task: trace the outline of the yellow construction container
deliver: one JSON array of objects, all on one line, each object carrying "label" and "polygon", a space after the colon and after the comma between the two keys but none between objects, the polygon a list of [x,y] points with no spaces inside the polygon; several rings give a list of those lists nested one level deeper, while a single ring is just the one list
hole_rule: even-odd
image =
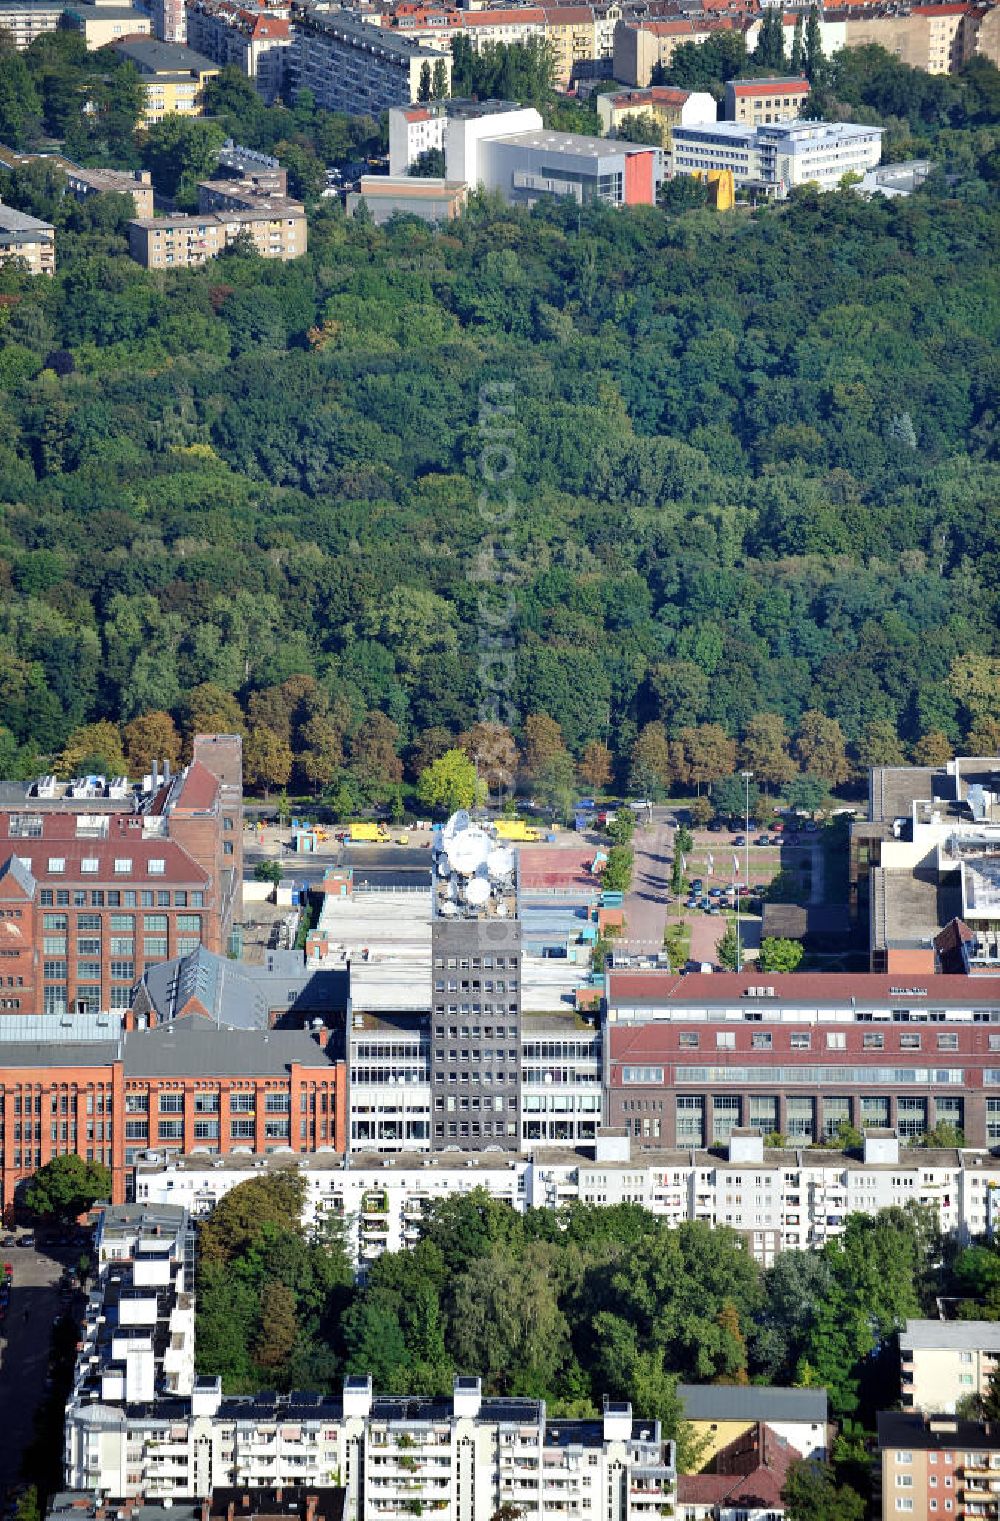
[{"label": "yellow construction container", "polygon": [[527,825],[522,819],[498,819],[495,824],[496,835],[499,840],[516,843],[529,843],[538,842],[541,838],[540,831]]},{"label": "yellow construction container", "polygon": [[371,822],[355,822],[349,826],[349,837],[351,841],[356,843],[369,842],[386,842],[390,838],[388,830],[384,824]]}]

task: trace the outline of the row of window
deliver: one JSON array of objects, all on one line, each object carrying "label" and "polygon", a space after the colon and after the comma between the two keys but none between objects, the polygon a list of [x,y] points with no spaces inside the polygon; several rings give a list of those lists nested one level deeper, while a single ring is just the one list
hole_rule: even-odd
[{"label": "row of window", "polygon": [[[184,1119],[160,1119],[157,1124],[157,1137],[159,1141],[184,1141]],[[254,1140],[256,1136],[256,1121],[252,1118],[235,1118],[230,1121],[230,1139]],[[220,1121],[216,1119],[196,1119],[194,1125],[195,1140],[216,1140],[220,1138]],[[264,1129],[265,1137],[272,1139],[287,1139],[290,1134],[290,1121],[285,1118],[265,1120]],[[148,1140],[149,1122],[143,1119],[125,1121],[125,1140],[138,1142]]]},{"label": "row of window", "polygon": [[471,958],[435,957],[435,969],[470,971],[517,970],[518,956],[503,957],[498,955]]},{"label": "row of window", "polygon": [[[746,1032],[742,1030],[715,1031],[715,1048],[729,1050],[746,1049]],[[959,1034],[953,1031],[935,1031],[936,1049],[940,1051],[959,1051]],[[898,1049],[908,1051],[922,1049],[922,1033],[907,1030],[898,1034]],[[766,1031],[750,1031],[749,1050],[773,1050],[773,1033]],[[842,1031],[827,1031],[824,1038],[826,1050],[847,1051],[847,1033]],[[880,1031],[864,1031],[862,1039],[863,1050],[885,1050],[885,1033]],[[699,1049],[701,1045],[701,1031],[681,1031],[677,1037],[681,1050]],[[790,1032],[790,1050],[808,1050],[812,1048],[813,1035],[809,1032]],[[991,1037],[991,1049],[1000,1049],[1000,1036]]]},{"label": "row of window", "polygon": [[55,907],[140,908],[166,907],[185,908],[205,908],[206,893],[202,890],[156,890],[98,890],[41,888],[39,892],[39,901],[42,908]]}]

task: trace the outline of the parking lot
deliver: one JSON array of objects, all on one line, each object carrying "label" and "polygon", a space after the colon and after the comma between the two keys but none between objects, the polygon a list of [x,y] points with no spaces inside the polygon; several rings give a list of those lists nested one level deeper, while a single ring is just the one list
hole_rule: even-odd
[{"label": "parking lot", "polygon": [[0,1443],[0,1493],[8,1494],[20,1481],[23,1454],[32,1437],[35,1413],[48,1388],[50,1344],[53,1326],[62,1311],[75,1305],[71,1296],[61,1297],[59,1282],[65,1267],[77,1264],[81,1247],[56,1248],[38,1244],[33,1248],[0,1245],[0,1263],[10,1263],[13,1269],[13,1281],[5,1318],[0,1324],[0,1411],[3,1415],[3,1439]]}]

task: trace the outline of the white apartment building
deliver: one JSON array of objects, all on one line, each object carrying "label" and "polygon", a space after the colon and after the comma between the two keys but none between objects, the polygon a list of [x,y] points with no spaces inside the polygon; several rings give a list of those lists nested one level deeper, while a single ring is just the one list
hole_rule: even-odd
[{"label": "white apartment building", "polygon": [[435,149],[444,152],[446,118],[443,103],[428,103],[389,109],[389,176],[405,175],[413,163],[425,152]]},{"label": "white apartment building", "polygon": [[127,1407],[108,1403],[69,1406],[66,1424],[66,1480],[71,1489],[98,1489],[125,1501],[141,1493],[147,1502],[170,1506],[175,1499],[206,1497],[219,1486],[284,1487],[343,1484],[349,1521],[377,1521],[431,1510],[445,1521],[486,1521],[506,1504],[526,1518],[568,1514],[582,1521],[641,1521],[667,1513],[677,1494],[673,1444],[662,1440],[659,1422],[634,1420],[630,1405],[606,1402],[602,1419],[548,1421],[544,1401],[484,1397],[478,1377],[456,1377],[451,1398],[373,1396],[371,1378],[348,1377],[341,1396],[302,1393],[223,1397],[219,1379],[200,1377],[190,1398]]},{"label": "white apartment building", "polygon": [[964,1321],[909,1320],[899,1338],[903,1409],[930,1414],[955,1414],[959,1402],[972,1396],[985,1396],[1000,1361],[1000,1323],[985,1321]]},{"label": "white apartment building", "polygon": [[862,175],[880,162],[882,129],[860,124],[799,121],[766,125],[729,121],[674,128],[672,165],[675,175],[731,169],[737,187],[756,188],[781,200],[792,188],[812,183],[824,191],[837,189],[846,174]]},{"label": "white apartment building", "polygon": [[173,1204],[152,1207],[112,1206],[103,1211],[94,1245],[99,1279],[86,1308],[76,1364],[71,1403],[112,1402],[147,1402],[163,1396],[190,1396],[194,1386],[194,1355],[193,1236],[188,1211]]},{"label": "white apartment building", "polygon": [[828,1149],[764,1150],[760,1135],[733,1134],[725,1160],[708,1151],[643,1151],[632,1160],[626,1136],[608,1133],[590,1149],[536,1148],[530,1158],[492,1153],[438,1153],[422,1157],[358,1155],[350,1157],[234,1154],[219,1158],[149,1156],[136,1170],[137,1205],[178,1204],[195,1216],[205,1216],[230,1189],[263,1171],[299,1167],[306,1184],[305,1221],[309,1226],[330,1217],[345,1222],[348,1247],[360,1273],[382,1253],[416,1244],[425,1207],[433,1201],[481,1188],[519,1212],[532,1208],[636,1203],[675,1226],[692,1219],[730,1227],[742,1235],[755,1258],[767,1267],[783,1249],[815,1250],[841,1234],[850,1213],[871,1213],[912,1200],[936,1207],[942,1230],[963,1242],[993,1234],[1000,1202],[1000,1159],[975,1151],[901,1149],[896,1138],[868,1137],[863,1159]]}]

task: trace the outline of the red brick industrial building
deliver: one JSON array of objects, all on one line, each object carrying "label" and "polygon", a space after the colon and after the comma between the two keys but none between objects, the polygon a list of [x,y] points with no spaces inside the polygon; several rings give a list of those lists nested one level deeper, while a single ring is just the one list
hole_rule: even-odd
[{"label": "red brick industrial building", "polygon": [[0,1014],[66,1014],[75,1011],[126,1010],[134,984],[150,964],[189,952],[201,944],[214,951],[223,951],[242,897],[242,744],[238,736],[196,736],[192,763],[176,776],[152,774],[148,788],[59,785],[50,780],[20,789],[6,785],[0,805]]},{"label": "red brick industrial building", "polygon": [[262,1154],[280,1149],[300,1153],[344,1151],[346,1132],[346,1077],[342,1054],[328,1032],[228,1030],[203,1017],[195,1016],[106,1040],[5,1041],[0,1049],[0,1184],[4,1211],[14,1203],[18,1185],[55,1156],[74,1152],[111,1168],[114,1202],[124,1201],[129,1170],[145,1151],[186,1154],[196,1150],[222,1155],[241,1150]]}]

